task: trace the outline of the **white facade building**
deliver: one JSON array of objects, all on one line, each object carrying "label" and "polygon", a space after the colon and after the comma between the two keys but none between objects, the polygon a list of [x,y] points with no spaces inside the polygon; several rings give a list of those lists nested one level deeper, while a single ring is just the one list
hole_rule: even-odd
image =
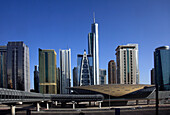
[{"label": "white facade building", "polygon": [[92,55],[93,59],[93,72],[94,84],[92,85],[99,85],[99,50],[98,35],[98,25],[99,24],[95,23],[95,19],[94,17],[94,22],[91,26],[91,33],[88,34],[88,54],[91,55]]},{"label": "white facade building", "polygon": [[71,91],[65,88],[69,88],[71,85],[71,49],[67,50],[60,50],[60,93],[63,94],[69,94],[70,92]]},{"label": "white facade building", "polygon": [[117,83],[120,84],[139,84],[139,74],[138,57],[138,44],[128,44],[126,45],[122,45],[117,47],[116,52],[117,68]]}]

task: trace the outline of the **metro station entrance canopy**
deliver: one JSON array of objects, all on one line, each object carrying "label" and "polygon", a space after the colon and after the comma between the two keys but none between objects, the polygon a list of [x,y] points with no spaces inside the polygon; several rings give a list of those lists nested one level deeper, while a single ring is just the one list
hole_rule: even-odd
[{"label": "metro station entrance canopy", "polygon": [[[125,97],[130,96],[134,97],[136,95],[140,95],[143,97],[147,93],[148,95],[153,92],[154,88],[155,89],[154,85],[150,85],[136,84],[108,84],[104,85],[97,85],[81,86],[74,87],[68,88],[79,94],[90,94],[95,93],[96,95],[96,93],[105,95],[109,95],[113,97]],[[142,92],[142,95],[141,94]]]}]

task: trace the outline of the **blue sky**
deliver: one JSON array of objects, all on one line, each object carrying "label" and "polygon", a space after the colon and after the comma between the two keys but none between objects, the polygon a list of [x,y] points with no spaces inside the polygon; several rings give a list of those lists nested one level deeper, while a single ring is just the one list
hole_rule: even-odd
[{"label": "blue sky", "polygon": [[140,80],[140,84],[150,84],[150,69],[154,66],[153,61],[153,52],[155,48],[164,45],[170,45],[170,0],[0,0],[0,45],[6,45],[8,41],[23,41],[29,47],[30,51],[30,66],[31,84],[31,88],[33,88],[33,77],[34,65],[38,65],[38,48],[47,49],[54,49],[57,53],[57,66],[59,66],[59,49],[71,48],[72,64],[72,70],[77,64],[77,54],[82,54],[85,48],[87,50],[88,45],[87,42],[88,41],[87,36],[90,31],[91,33],[91,25],[93,22],[93,12],[95,12],[96,17],[96,21],[99,25],[99,56],[100,68],[107,69],[108,62],[112,59],[116,60],[115,51],[118,45],[124,45],[130,43],[135,43],[139,44],[139,58]]}]

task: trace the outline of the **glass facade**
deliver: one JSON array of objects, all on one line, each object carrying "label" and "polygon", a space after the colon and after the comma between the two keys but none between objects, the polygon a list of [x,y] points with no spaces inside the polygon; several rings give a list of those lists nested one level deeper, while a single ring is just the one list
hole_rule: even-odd
[{"label": "glass facade", "polygon": [[8,84],[8,88],[17,90],[30,91],[30,73],[29,56],[29,50],[28,46],[27,46],[22,42],[8,42],[7,47],[7,74]]},{"label": "glass facade", "polygon": [[7,47],[5,46],[0,46],[0,88],[7,88],[7,81],[6,68],[6,61],[7,51]]},{"label": "glass facade", "polygon": [[78,81],[77,83],[78,79],[78,75],[77,77],[78,72],[77,71],[77,67],[74,67],[73,72],[73,86],[78,86]]},{"label": "glass facade", "polygon": [[93,75],[92,78],[93,76],[92,80],[93,79],[92,83],[93,82],[92,84],[97,85],[99,85],[99,51],[98,36],[98,25],[99,24],[95,23],[95,19],[94,17],[94,22],[91,26],[91,33],[88,34],[88,54],[92,56],[93,63],[92,70]]},{"label": "glass facade", "polygon": [[106,70],[104,69],[100,69],[99,72],[99,85],[107,84],[106,83]]},{"label": "glass facade", "polygon": [[56,72],[56,55],[57,55],[55,51],[53,50],[45,50],[39,49],[39,87],[40,93],[49,94],[57,94],[57,87]]},{"label": "glass facade", "polygon": [[78,86],[92,85],[94,84],[93,73],[93,57],[90,55],[86,55],[86,51],[85,50],[83,55],[77,55],[77,74],[78,78],[77,76],[78,84],[77,82]]},{"label": "glass facade", "polygon": [[37,64],[35,67],[34,74],[34,88],[35,92],[39,93],[39,72]]},{"label": "glass facade", "polygon": [[83,56],[84,55],[77,55],[77,78],[78,76],[77,81],[77,85],[80,86],[80,79],[81,71],[81,67]]},{"label": "glass facade", "polygon": [[60,67],[56,68],[56,73],[57,85],[57,92],[59,95],[60,91],[60,68],[58,68]]},{"label": "glass facade", "polygon": [[60,50],[60,93],[63,94],[69,94],[70,92],[70,90],[66,88],[72,87],[71,86],[71,49],[67,49],[69,50]]},{"label": "glass facade", "polygon": [[159,88],[159,90],[170,90],[170,51],[169,46],[165,46],[157,48],[156,47],[154,54],[154,64],[155,76],[156,84],[158,84]]}]

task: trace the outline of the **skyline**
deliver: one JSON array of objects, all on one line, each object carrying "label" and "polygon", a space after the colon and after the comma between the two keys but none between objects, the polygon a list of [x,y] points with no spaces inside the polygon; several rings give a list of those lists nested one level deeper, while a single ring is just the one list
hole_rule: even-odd
[{"label": "skyline", "polygon": [[[150,71],[153,67],[154,63],[153,53],[155,49],[160,46],[169,45],[170,35],[170,1],[166,0],[162,1],[158,0],[142,0],[136,1],[132,0],[126,1],[127,0],[116,1],[106,0],[108,1],[100,0],[97,3],[95,0],[77,1],[71,1],[67,0],[63,1],[52,1],[42,0],[41,2],[30,0],[32,1],[22,1],[18,0],[9,2],[4,0],[0,1],[0,16],[1,14],[0,23],[0,34],[1,46],[6,45],[10,41],[22,41],[29,47],[30,51],[30,68],[31,88],[33,88],[34,69],[34,65],[38,65],[38,48],[47,49],[54,49],[57,53],[57,67],[59,67],[59,49],[64,49],[71,48],[72,53],[71,54],[71,72],[73,77],[73,69],[77,64],[77,54],[83,54],[84,49],[88,50],[88,34],[91,29],[91,25],[93,22],[93,12],[95,12],[95,17],[96,21],[99,25],[99,64],[101,69],[107,69],[108,63],[111,60],[116,60],[115,50],[118,45],[133,44],[137,43],[139,46],[139,62],[140,80],[140,84],[150,84]],[[107,73],[108,76],[108,70]]]}]

